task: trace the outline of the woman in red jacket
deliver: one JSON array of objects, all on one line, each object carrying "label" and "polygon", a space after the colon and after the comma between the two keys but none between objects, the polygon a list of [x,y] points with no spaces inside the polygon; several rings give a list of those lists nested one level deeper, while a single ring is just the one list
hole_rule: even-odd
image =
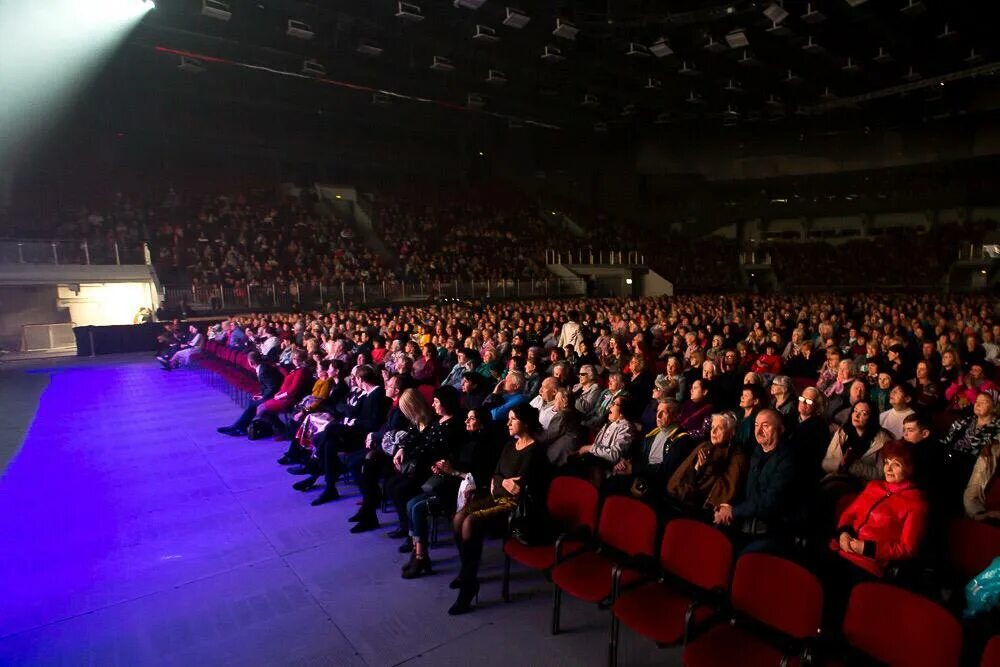
[{"label": "woman in red jacket", "polygon": [[778,345],[772,341],[767,341],[764,346],[764,351],[753,363],[750,370],[758,374],[771,376],[780,374],[782,367],[782,361],[781,357],[778,353]]},{"label": "woman in red jacket", "polygon": [[291,355],[293,370],[286,375],[278,392],[270,399],[260,404],[257,409],[257,418],[262,418],[272,422],[276,429],[280,426],[277,420],[277,416],[295,406],[302,398],[310,393],[313,382],[313,371],[306,352],[297,348]]},{"label": "woman in red jacket", "polygon": [[913,559],[917,554],[926,529],[928,509],[924,494],[911,480],[913,468],[913,453],[910,445],[903,441],[890,441],[881,450],[884,480],[871,481],[852,503],[845,509],[839,520],[836,540],[831,541],[831,548],[847,561],[877,577],[882,577],[887,566],[893,562]]},{"label": "woman in red jacket", "polygon": [[923,493],[911,479],[914,469],[913,446],[904,441],[894,440],[885,444],[880,451],[882,461],[884,480],[870,481],[864,489],[843,512],[838,523],[837,537],[830,542],[830,550],[836,554],[824,580],[827,604],[824,610],[829,621],[840,622],[852,587],[856,584],[882,577],[890,564],[914,559],[918,554],[927,527],[928,507]]}]

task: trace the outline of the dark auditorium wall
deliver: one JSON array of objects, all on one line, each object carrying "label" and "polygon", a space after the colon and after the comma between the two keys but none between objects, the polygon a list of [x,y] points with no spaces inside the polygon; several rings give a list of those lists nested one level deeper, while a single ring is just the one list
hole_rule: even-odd
[{"label": "dark auditorium wall", "polygon": [[0,346],[12,350],[20,349],[22,326],[26,324],[49,324],[70,322],[69,309],[57,307],[57,288],[53,285],[1,285],[0,290]]}]

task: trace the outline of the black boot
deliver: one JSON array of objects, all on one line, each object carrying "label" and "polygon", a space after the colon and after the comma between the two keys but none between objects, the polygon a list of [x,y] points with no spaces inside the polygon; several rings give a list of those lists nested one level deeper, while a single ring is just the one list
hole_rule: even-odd
[{"label": "black boot", "polygon": [[365,513],[364,517],[359,520],[350,530],[350,532],[355,534],[370,531],[379,528],[380,524],[374,510],[370,510]]},{"label": "black boot", "polygon": [[311,489],[317,482],[318,478],[314,476],[311,476],[306,479],[300,481],[293,484],[293,488],[300,491],[307,491]]},{"label": "black boot", "polygon": [[319,497],[310,502],[312,506],[317,506],[339,499],[340,495],[336,487],[327,486]]},{"label": "black boot", "polygon": [[432,574],[432,564],[430,558],[426,556],[419,558],[414,558],[411,565],[402,572],[402,579],[412,579],[423,575],[424,574]]},{"label": "black boot", "polygon": [[458,596],[454,604],[448,610],[448,615],[459,615],[471,611],[473,600],[478,598],[479,586],[479,581],[473,581],[468,584],[463,583]]}]

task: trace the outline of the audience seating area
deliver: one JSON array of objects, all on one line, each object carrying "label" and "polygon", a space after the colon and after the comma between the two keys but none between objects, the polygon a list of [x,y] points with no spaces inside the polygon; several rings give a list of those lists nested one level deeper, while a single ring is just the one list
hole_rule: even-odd
[{"label": "audience seating area", "polygon": [[[969,613],[966,584],[991,569],[1000,552],[1000,525],[990,484],[956,466],[957,457],[987,458],[999,452],[996,317],[988,301],[969,297],[944,301],[929,296],[869,295],[796,297],[716,296],[409,306],[395,309],[239,316],[210,329],[198,365],[258,417],[267,406],[248,398],[262,387],[252,355],[262,354],[281,370],[287,387],[296,374],[321,370],[318,383],[347,379],[346,397],[320,409],[336,414],[377,389],[408,420],[420,420],[413,401],[428,407],[453,401],[442,388],[460,386],[461,415],[488,421],[480,436],[512,448],[517,421],[548,417],[534,437],[549,447],[548,484],[528,483],[549,518],[545,539],[524,536],[523,515],[502,504],[507,527],[498,546],[506,562],[498,596],[514,605],[523,588],[543,585],[520,578],[512,596],[512,569],[540,572],[552,583],[551,633],[574,627],[574,604],[595,604],[608,613],[608,663],[616,665],[621,641],[651,641],[662,646],[682,646],[685,665],[823,664],[990,665],[997,649],[983,647],[1000,629],[999,611]],[[437,524],[455,508],[443,497],[427,506],[433,532],[423,535],[413,503],[423,502],[419,483],[404,492],[405,474],[388,468],[353,467],[351,449],[326,457],[328,430],[302,441],[302,410],[282,402],[279,415],[294,434],[289,451],[323,463],[299,490],[308,491],[325,473],[328,486],[349,471],[362,490],[362,503],[377,502],[384,519],[393,505],[411,558],[404,579],[429,573],[429,549],[447,548],[436,540]],[[687,466],[717,446],[746,457],[723,500],[691,505],[679,489]],[[791,451],[797,485],[781,491],[783,515],[807,514],[779,534],[753,521],[726,521],[726,508],[743,518],[764,500],[753,495],[777,481],[763,471],[768,451]],[[880,511],[877,504],[857,509],[874,487],[907,498],[912,486],[924,498],[906,511],[924,511],[911,546],[893,518],[880,515],[878,536],[848,518]],[[680,427],[684,456],[648,460],[659,431]],[[463,573],[478,541],[497,533],[456,530]],[[455,614],[475,608],[461,597],[471,587],[460,572]],[[768,448],[767,424],[786,431],[776,450]],[[909,406],[922,392],[940,396],[915,412]],[[861,450],[838,449],[844,437],[864,443]],[[915,483],[892,481],[896,463]],[[653,407],[657,412],[655,427],[638,425]],[[977,483],[984,510],[968,503]],[[848,457],[848,463],[829,469],[827,458]],[[883,550],[898,550],[899,557],[875,560]],[[570,451],[560,459],[552,449],[558,441]],[[873,455],[872,469],[850,466]],[[864,408],[874,427],[853,413]],[[338,499],[323,492],[314,505]],[[935,321],[941,340],[929,337]],[[590,394],[597,404],[577,402]]]}]

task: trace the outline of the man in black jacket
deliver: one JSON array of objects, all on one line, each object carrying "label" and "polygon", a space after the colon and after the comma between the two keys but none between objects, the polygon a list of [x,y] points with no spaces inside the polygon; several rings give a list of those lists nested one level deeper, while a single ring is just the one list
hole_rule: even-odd
[{"label": "man in black jacket", "polygon": [[[349,398],[342,417],[331,422],[315,441],[318,458],[323,464],[323,474],[326,484],[322,495],[311,503],[315,506],[340,498],[336,487],[336,480],[343,470],[344,465],[340,458],[340,452],[354,452],[363,448],[366,436],[379,428],[384,421],[386,405],[386,397],[383,387],[378,384],[379,374],[371,365],[357,367],[354,376],[355,387],[360,390]],[[295,489],[304,491],[312,488],[320,476],[314,471],[308,478],[293,485]]]},{"label": "man in black jacket", "polygon": [[784,423],[780,413],[768,407],[759,412],[755,419],[755,436],[758,446],[752,454],[743,502],[731,504],[725,502],[717,507],[714,514],[714,524],[733,527],[733,541],[740,552],[782,552],[800,524],[801,499],[795,446],[784,437]]},{"label": "man in black jacket", "polygon": [[284,379],[280,371],[275,367],[265,362],[257,351],[251,351],[248,355],[248,362],[253,368],[260,384],[260,392],[253,396],[249,405],[232,425],[220,427],[216,431],[231,436],[247,436],[247,428],[256,415],[257,407],[264,402],[272,398],[279,391]]},{"label": "man in black jacket", "polygon": [[376,511],[382,500],[382,489],[379,480],[392,470],[392,458],[383,448],[383,438],[392,437],[393,433],[404,430],[410,426],[409,422],[395,402],[402,392],[416,385],[409,375],[392,374],[386,382],[385,389],[387,399],[394,402],[389,410],[385,421],[379,429],[368,434],[365,439],[365,449],[347,455],[347,464],[358,484],[362,495],[362,503],[357,513],[348,520],[357,524],[351,528],[351,533],[358,533],[379,528],[379,523]]}]

